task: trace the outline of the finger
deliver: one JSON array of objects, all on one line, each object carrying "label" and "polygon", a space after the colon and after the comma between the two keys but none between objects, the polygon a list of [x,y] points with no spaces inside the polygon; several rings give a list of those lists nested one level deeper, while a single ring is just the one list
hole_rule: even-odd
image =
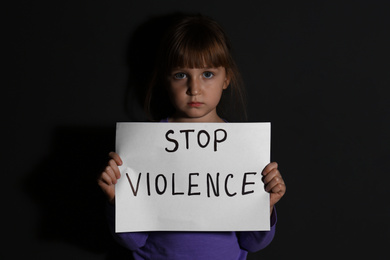
[{"label": "finger", "polygon": [[115,177],[115,179],[119,179],[121,175],[120,176],[120,171],[116,161],[113,159],[111,159],[108,164],[109,164],[110,169],[111,168],[110,170],[114,173]]},{"label": "finger", "polygon": [[110,177],[106,172],[102,173],[101,177],[97,180],[98,184],[101,188],[106,194],[109,192],[109,189],[112,189],[114,186]]},{"label": "finger", "polygon": [[283,182],[282,176],[281,175],[278,169],[275,168],[273,169],[268,173],[264,176],[263,177],[263,181],[265,185],[266,185],[271,182],[274,178],[278,178],[279,179]]},{"label": "finger", "polygon": [[118,165],[122,165],[123,163],[120,157],[117,153],[113,152],[110,152],[109,155],[109,157],[113,159],[116,163]]},{"label": "finger", "polygon": [[106,185],[112,185],[113,183],[111,178],[107,173],[105,170],[100,176],[98,180],[99,185],[100,183],[104,183]]},{"label": "finger", "polygon": [[107,166],[105,170],[105,171],[111,180],[112,183],[115,184],[117,183],[117,179],[118,179],[117,175],[111,166]]},{"label": "finger", "polygon": [[100,179],[98,181],[98,186],[102,189],[105,194],[107,194],[107,193],[106,191],[109,186],[104,180]]},{"label": "finger", "polygon": [[276,168],[276,169],[278,168],[278,164],[276,162],[272,162],[270,163],[263,169],[262,174],[264,176],[265,176],[269,173],[274,169]]},{"label": "finger", "polygon": [[278,177],[273,178],[270,182],[266,184],[265,189],[267,192],[274,193],[281,192],[285,186],[283,181],[280,177],[276,176]]},{"label": "finger", "polygon": [[284,196],[286,189],[285,190],[285,185],[279,184],[273,188],[270,194],[270,206],[272,207]]},{"label": "finger", "polygon": [[113,204],[115,196],[115,185],[113,184],[107,184],[107,178],[110,179],[107,174],[105,178],[102,173],[102,178],[98,180],[98,184],[103,191],[106,195],[109,201],[109,202]]},{"label": "finger", "polygon": [[273,187],[270,193],[270,201],[272,205],[275,205],[284,195],[286,191],[286,186],[283,184],[277,184],[277,185]]}]

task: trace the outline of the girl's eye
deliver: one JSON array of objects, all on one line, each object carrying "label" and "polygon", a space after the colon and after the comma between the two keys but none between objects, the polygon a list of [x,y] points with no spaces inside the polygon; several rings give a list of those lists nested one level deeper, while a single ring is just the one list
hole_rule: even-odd
[{"label": "girl's eye", "polygon": [[175,75],[174,73],[174,78],[177,79],[182,79],[186,78],[186,74],[184,73],[176,73]]},{"label": "girl's eye", "polygon": [[206,71],[206,72],[203,73],[203,76],[208,79],[213,77],[215,75],[211,72]]}]

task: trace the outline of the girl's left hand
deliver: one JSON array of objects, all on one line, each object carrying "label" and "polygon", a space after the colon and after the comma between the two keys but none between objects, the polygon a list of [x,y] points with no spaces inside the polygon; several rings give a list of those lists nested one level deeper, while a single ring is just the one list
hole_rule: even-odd
[{"label": "girl's left hand", "polygon": [[278,164],[275,162],[271,162],[266,166],[262,172],[264,185],[265,185],[265,190],[270,193],[270,202],[271,214],[275,204],[282,198],[286,191],[286,186],[280,173],[278,169]]}]

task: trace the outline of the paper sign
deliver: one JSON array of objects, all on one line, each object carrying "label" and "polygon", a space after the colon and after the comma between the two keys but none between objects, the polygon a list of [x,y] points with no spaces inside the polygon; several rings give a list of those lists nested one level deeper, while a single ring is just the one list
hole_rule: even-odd
[{"label": "paper sign", "polygon": [[117,123],[116,149],[124,164],[120,167],[121,177],[116,185],[116,232],[151,231],[245,231],[270,229],[269,195],[264,189],[261,172],[270,160],[270,123]]}]

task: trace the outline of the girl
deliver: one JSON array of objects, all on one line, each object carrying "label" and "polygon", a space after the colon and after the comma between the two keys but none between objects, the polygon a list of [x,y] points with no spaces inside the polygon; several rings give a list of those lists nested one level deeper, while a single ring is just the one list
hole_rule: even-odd
[{"label": "girl", "polygon": [[[243,105],[243,93],[239,74],[231,55],[229,42],[222,28],[213,20],[203,16],[197,15],[182,17],[173,25],[162,42],[154,73],[150,83],[145,102],[145,109],[151,117],[162,122],[225,122],[227,108],[237,109],[236,103]],[[268,245],[272,240],[275,232],[276,216],[274,205],[279,201],[286,191],[286,187],[279,171],[277,163],[272,162],[263,169],[262,173],[266,191],[270,192],[271,220],[271,231],[237,232],[146,232],[112,233],[117,241],[132,251],[135,259],[246,259],[247,253],[260,250]],[[99,177],[98,184],[107,196],[111,206],[109,208],[110,226],[114,227],[114,207],[115,185],[120,177],[118,166],[123,164],[118,154],[111,152],[108,165]],[[233,103],[228,98],[235,98],[239,102]]]}]

